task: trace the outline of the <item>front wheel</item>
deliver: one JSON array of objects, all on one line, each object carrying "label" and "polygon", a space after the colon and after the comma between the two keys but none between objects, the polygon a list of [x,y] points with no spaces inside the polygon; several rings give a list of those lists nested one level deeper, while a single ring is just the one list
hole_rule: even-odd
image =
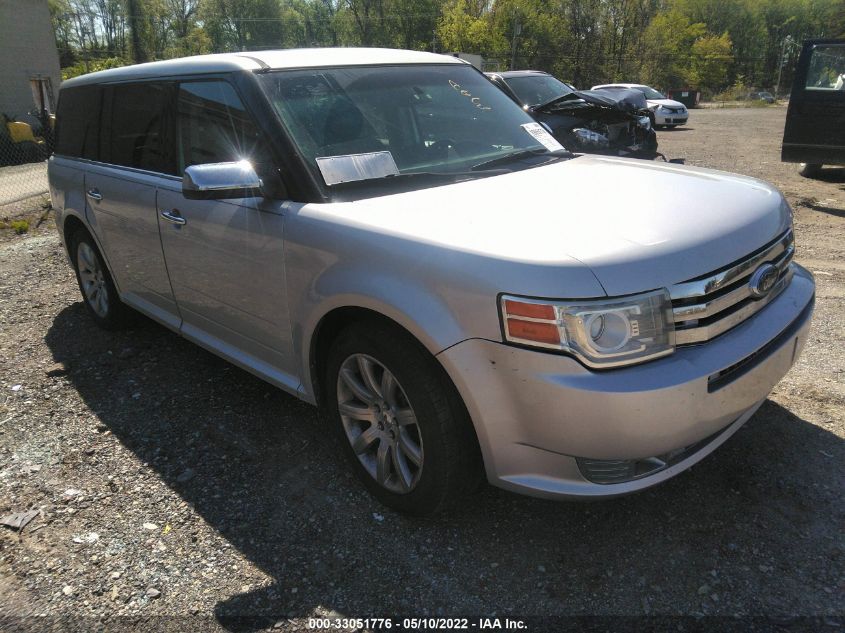
[{"label": "front wheel", "polygon": [[821,172],[822,164],[804,163],[800,163],[798,173],[802,176],[808,178],[816,178]]},{"label": "front wheel", "polygon": [[430,515],[449,505],[478,483],[480,470],[478,446],[465,409],[450,381],[433,357],[414,340],[403,332],[378,322],[364,322],[350,326],[337,339],[329,352],[324,380],[327,414],[351,466],[365,486],[380,502],[399,511],[419,515]]}]

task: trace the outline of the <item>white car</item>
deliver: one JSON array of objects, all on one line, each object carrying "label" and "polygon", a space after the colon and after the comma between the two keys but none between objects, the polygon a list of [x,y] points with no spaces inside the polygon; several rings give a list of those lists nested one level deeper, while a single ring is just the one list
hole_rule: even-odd
[{"label": "white car", "polygon": [[626,84],[609,84],[592,86],[592,90],[608,90],[635,89],[643,92],[647,100],[649,109],[654,113],[654,125],[672,128],[687,123],[689,115],[687,108],[683,103],[666,98],[662,93],[646,85],[625,83]]}]

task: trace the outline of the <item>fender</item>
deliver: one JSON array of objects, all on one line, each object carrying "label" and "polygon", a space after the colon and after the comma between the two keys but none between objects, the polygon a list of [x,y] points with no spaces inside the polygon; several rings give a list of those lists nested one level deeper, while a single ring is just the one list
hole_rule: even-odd
[{"label": "fender", "polygon": [[312,376],[312,357],[315,336],[323,319],[333,311],[342,308],[361,308],[378,313],[395,322],[417,339],[433,356],[468,337],[447,304],[439,296],[410,283],[399,275],[384,271],[377,273],[365,266],[333,266],[317,279],[314,288],[317,294],[325,299],[311,306],[309,311],[302,320],[294,320],[293,345],[298,358],[302,376],[299,396],[310,402],[315,402],[314,376]]}]

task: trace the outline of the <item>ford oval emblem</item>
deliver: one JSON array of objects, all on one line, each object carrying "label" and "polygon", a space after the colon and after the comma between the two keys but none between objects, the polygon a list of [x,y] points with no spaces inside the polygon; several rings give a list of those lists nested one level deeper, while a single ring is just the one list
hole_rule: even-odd
[{"label": "ford oval emblem", "polygon": [[762,298],[770,292],[777,282],[779,275],[779,270],[773,265],[769,263],[765,263],[756,269],[752,275],[749,282],[749,288],[751,296],[756,299]]}]

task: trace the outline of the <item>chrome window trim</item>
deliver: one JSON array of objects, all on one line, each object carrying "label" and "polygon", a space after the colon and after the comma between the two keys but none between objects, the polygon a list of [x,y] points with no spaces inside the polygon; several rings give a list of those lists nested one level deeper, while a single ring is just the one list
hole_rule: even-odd
[{"label": "chrome window trim", "polygon": [[157,177],[181,183],[182,177],[169,174],[163,172],[159,172],[110,163],[62,154],[54,154],[55,158],[60,158],[64,160],[81,162],[93,166],[119,170],[142,175]]}]

